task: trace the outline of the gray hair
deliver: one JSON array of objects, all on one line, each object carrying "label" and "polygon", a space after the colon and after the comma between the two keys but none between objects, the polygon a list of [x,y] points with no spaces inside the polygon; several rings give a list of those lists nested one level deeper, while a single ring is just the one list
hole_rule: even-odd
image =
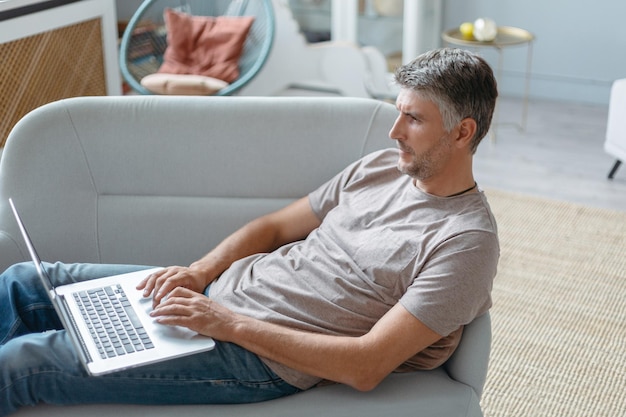
[{"label": "gray hair", "polygon": [[438,106],[443,119],[444,127],[449,133],[463,118],[472,118],[477,123],[477,130],[471,144],[471,150],[473,154],[484,136],[488,133],[496,103],[497,95],[497,84],[492,70],[485,60],[476,54],[462,49],[444,48],[426,52],[410,62],[398,68],[395,73],[395,80],[401,88],[411,89],[425,99],[430,100]]}]

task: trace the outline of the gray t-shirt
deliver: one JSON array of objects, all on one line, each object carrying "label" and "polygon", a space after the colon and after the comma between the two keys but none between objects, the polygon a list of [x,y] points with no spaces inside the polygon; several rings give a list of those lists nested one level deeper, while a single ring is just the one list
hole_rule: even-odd
[{"label": "gray t-shirt", "polygon": [[[210,296],[235,312],[297,329],[333,335],[359,336],[367,333],[386,312],[399,302],[412,314],[432,330],[443,336],[454,333],[490,308],[492,282],[496,272],[499,250],[495,221],[483,193],[472,193],[450,198],[444,198],[426,194],[414,186],[412,179],[397,170],[398,151],[392,149],[373,153],[354,163],[309,195],[310,206],[323,223],[304,240],[286,245],[273,253],[254,255],[235,262],[211,287]],[[269,367],[291,385],[306,389],[321,380],[271,361],[265,360]]]}]

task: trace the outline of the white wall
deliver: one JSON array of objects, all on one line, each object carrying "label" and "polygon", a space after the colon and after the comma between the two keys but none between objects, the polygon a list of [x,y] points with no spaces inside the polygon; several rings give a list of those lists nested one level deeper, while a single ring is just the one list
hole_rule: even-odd
[{"label": "white wall", "polygon": [[[583,0],[576,2],[569,0],[527,0],[523,1],[505,0],[445,0],[444,28],[454,27],[464,21],[470,21],[482,16],[492,17],[498,25],[515,26],[529,30],[536,36],[530,88],[532,97],[578,102],[608,104],[610,86],[615,79],[626,78],[626,29],[623,21],[626,16],[626,3],[622,0]],[[501,89],[502,95],[521,95],[525,62],[525,48],[520,47],[505,51]]]}]

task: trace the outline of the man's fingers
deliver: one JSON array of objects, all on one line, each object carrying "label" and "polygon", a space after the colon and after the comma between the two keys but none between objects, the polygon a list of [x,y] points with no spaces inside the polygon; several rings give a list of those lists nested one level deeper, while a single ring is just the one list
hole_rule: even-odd
[{"label": "man's fingers", "polygon": [[[155,309],[160,305],[169,301],[170,299],[181,295],[178,295],[180,290],[184,290],[190,293],[190,294],[194,294],[194,292],[183,287],[178,286],[171,281],[165,281],[163,285],[156,288],[153,298],[153,309]],[[176,301],[171,301],[167,304],[172,304]],[[187,294],[186,297],[190,297]]]},{"label": "man's fingers", "polygon": [[153,286],[153,281],[155,277],[156,277],[158,273],[153,273],[149,275],[148,275],[137,284],[136,289],[139,290],[145,289],[145,292],[148,292],[148,295],[151,291]]},{"label": "man's fingers", "polygon": [[167,272],[167,269],[164,269],[153,273],[147,276],[135,287],[139,290],[144,290],[143,294],[145,298],[150,295],[154,290],[156,286],[157,279]]},{"label": "man's fingers", "polygon": [[[172,293],[177,292],[179,293],[184,292],[177,289],[171,293],[167,299],[150,312],[151,317],[176,317],[180,318],[185,317],[190,317],[194,314],[193,301],[190,297],[186,296],[175,295]],[[194,293],[188,290],[191,294]]]}]

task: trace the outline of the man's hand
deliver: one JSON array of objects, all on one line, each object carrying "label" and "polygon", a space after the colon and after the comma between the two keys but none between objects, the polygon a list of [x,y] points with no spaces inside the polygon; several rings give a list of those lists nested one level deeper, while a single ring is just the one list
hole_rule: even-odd
[{"label": "man's hand", "polygon": [[169,294],[166,300],[159,304],[150,314],[159,323],[166,325],[173,325],[186,327],[200,334],[212,337],[222,341],[230,341],[230,335],[229,331],[233,326],[239,316],[204,295],[182,287],[178,287]]},{"label": "man's hand", "polygon": [[198,270],[188,267],[172,266],[156,272],[148,276],[139,283],[136,288],[143,291],[143,297],[149,297],[152,293],[153,297],[153,308],[159,305],[162,299],[176,288],[181,287],[186,288],[197,293],[202,293],[208,284],[206,276]]}]

